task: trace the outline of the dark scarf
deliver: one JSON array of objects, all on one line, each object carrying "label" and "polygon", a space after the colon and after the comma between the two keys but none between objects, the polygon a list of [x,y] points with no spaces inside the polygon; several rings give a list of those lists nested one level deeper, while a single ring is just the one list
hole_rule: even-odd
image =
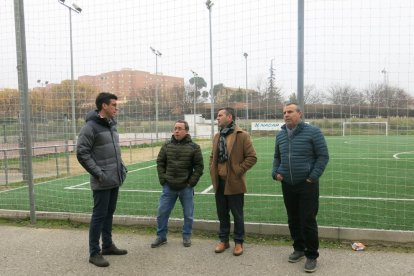
[{"label": "dark scarf", "polygon": [[228,160],[228,153],[227,148],[226,141],[225,137],[233,132],[236,126],[233,121],[229,125],[224,128],[220,130],[220,132],[219,145],[218,143],[219,149],[218,162],[222,163]]}]

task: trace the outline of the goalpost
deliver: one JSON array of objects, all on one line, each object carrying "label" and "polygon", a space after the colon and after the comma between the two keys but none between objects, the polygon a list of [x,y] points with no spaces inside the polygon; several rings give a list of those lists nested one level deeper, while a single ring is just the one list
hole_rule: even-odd
[{"label": "goalpost", "polygon": [[380,135],[385,134],[385,136],[388,136],[388,122],[343,122],[343,136],[350,135]]}]

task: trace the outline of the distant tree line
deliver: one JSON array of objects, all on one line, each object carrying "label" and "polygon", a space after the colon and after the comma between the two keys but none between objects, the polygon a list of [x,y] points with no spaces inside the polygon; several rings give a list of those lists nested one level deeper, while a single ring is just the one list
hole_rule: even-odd
[{"label": "distant tree line", "polygon": [[[305,86],[304,97],[304,110],[307,118],[365,118],[399,116],[405,116],[414,117],[414,100],[404,89],[383,83],[371,84],[365,89],[359,90],[349,85],[343,85],[335,84],[323,90],[313,86]],[[196,112],[209,119],[211,114],[210,93],[206,88],[207,84],[202,76],[193,76],[184,87],[175,86],[167,90],[159,89],[158,106],[160,120],[174,120],[178,118],[182,118],[183,114],[194,114],[194,103],[196,103]],[[59,120],[65,117],[71,118],[71,80],[65,80],[58,84],[50,84],[46,87],[38,87],[29,91],[29,95],[32,120],[41,124],[47,123],[51,120]],[[269,75],[265,82],[259,83],[255,89],[248,89],[249,119],[273,119],[282,118],[283,105],[287,102],[298,102],[296,93],[289,94],[287,98],[283,97],[281,88],[277,86],[275,71],[272,61],[269,70]],[[138,91],[129,91],[127,95],[120,98],[121,102],[119,115],[121,119],[130,120],[153,120],[156,110],[155,87],[149,87]],[[228,89],[223,83],[215,85],[213,89],[215,105],[215,109],[225,106],[233,106],[237,112],[237,117],[242,118],[246,116],[246,90],[241,88],[233,89],[231,93],[227,95]],[[86,113],[90,110],[95,108],[95,98],[98,92],[97,88],[75,80],[75,111],[77,120],[83,120]],[[0,114],[1,121],[6,122],[18,121],[20,110],[20,95],[16,89],[2,89],[0,93],[0,103],[2,107]]]}]

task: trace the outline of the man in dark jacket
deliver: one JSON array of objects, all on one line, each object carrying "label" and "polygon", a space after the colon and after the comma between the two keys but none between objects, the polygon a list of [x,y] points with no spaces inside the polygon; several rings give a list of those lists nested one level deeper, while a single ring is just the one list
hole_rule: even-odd
[{"label": "man in dark jacket", "polygon": [[191,239],[193,219],[194,205],[193,199],[194,195],[194,187],[198,182],[203,173],[204,165],[200,146],[193,142],[189,134],[189,126],[187,122],[183,120],[178,120],[175,124],[173,134],[170,140],[163,145],[157,157],[157,168],[159,181],[162,186],[162,193],[160,197],[157,219],[157,238],[151,245],[152,248],[159,247],[167,242],[168,223],[169,217],[178,197],[183,208],[184,218],[184,222],[182,230],[183,244],[186,247],[191,246]]},{"label": "man in dark jacket", "polygon": [[216,208],[219,221],[219,237],[220,241],[215,248],[215,253],[222,253],[229,247],[230,223],[230,211],[234,219],[234,238],[235,246],[232,255],[239,256],[243,254],[243,245],[245,232],[244,221],[244,195],[247,191],[246,184],[246,172],[254,166],[257,161],[256,152],[249,134],[241,129],[236,123],[236,118],[234,109],[229,107],[218,109],[217,119],[220,132],[215,134],[213,141],[213,145],[210,157],[210,174],[215,194]]},{"label": "man in dark jacket", "polygon": [[318,250],[319,246],[318,229],[316,218],[318,212],[319,202],[319,179],[322,175],[329,160],[328,149],[323,135],[319,129],[303,122],[301,119],[302,114],[298,105],[294,103],[289,103],[283,108],[284,119],[286,123],[276,137],[275,149],[272,173],[272,177],[277,181],[281,181],[285,206],[287,211],[289,228],[293,243],[294,252],[290,255],[288,261],[294,263],[300,261],[305,255],[307,259],[304,268],[306,272],[312,272],[316,271],[316,260],[319,255]]},{"label": "man in dark jacket", "polygon": [[[89,262],[100,267],[105,267],[109,265],[108,261],[104,259],[102,255],[126,255],[127,251],[116,247],[112,240],[112,227],[113,215],[116,208],[119,189],[126,177],[126,168],[121,158],[121,153],[119,143],[119,139],[114,118],[117,111],[117,95],[105,92],[101,92],[96,99],[96,105],[97,109],[89,112],[86,117],[86,124],[80,131],[77,144],[77,158],[80,163],[90,175],[90,183],[93,194],[94,203],[89,232]],[[100,248],[99,241],[102,234],[102,252]]]}]

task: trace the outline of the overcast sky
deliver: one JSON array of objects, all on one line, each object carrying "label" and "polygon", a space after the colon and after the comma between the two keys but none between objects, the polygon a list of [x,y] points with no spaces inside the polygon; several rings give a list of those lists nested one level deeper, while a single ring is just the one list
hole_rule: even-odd
[{"label": "overcast sky", "polygon": [[[190,69],[196,71],[210,85],[209,15],[204,0],[125,0],[121,1],[105,0],[79,0],[75,3],[83,9],[81,14],[72,13],[74,66],[75,79],[81,75],[93,75],[124,68],[155,72],[155,56],[148,47],[153,47],[163,53],[158,62],[158,71],[168,75],[183,77],[187,83],[192,76]],[[414,0],[305,0],[305,85],[314,85],[321,90],[333,84],[349,84],[359,88],[365,88],[371,83],[383,82],[385,76],[391,85],[399,86],[414,96]],[[242,53],[247,52],[248,88],[264,87],[271,61],[274,65],[277,85],[281,87],[285,96],[296,90],[297,16],[297,0],[213,0],[212,14],[213,58],[213,82],[235,87],[246,87],[246,61]],[[70,79],[69,11],[56,0],[25,0],[25,13],[29,87],[37,86],[36,79],[57,83],[64,79]],[[13,0],[2,0],[0,4],[0,88],[17,86],[15,37]]]}]

